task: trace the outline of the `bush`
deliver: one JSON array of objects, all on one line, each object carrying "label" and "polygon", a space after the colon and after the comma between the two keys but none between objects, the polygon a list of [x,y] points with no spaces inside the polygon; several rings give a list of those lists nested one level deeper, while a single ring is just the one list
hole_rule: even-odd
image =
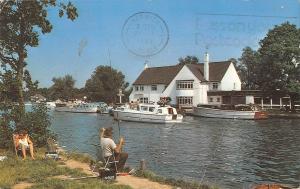
[{"label": "bush", "polygon": [[55,136],[49,129],[51,125],[51,118],[49,114],[48,113],[48,108],[44,105],[46,104],[36,104],[32,106],[32,110],[30,112],[26,112],[24,120],[22,122],[22,129],[23,129],[27,130],[34,143],[38,147],[42,147],[46,145],[47,144],[47,140],[49,137],[54,138],[55,138]]},{"label": "bush", "polygon": [[13,146],[12,138],[13,128],[12,128],[8,126],[8,122],[6,121],[5,116],[3,113],[2,116],[0,123],[0,148],[9,148]]},{"label": "bush", "polygon": [[13,108],[9,110],[2,114],[2,118],[0,124],[0,148],[10,148],[13,144],[12,137],[12,133],[16,133],[20,130],[27,130],[34,143],[38,147],[44,147],[47,143],[47,139],[50,137],[56,139],[55,135],[50,131],[51,122],[51,118],[48,112],[48,108],[43,104],[36,104],[32,106],[31,111],[26,112],[20,123],[16,126],[16,120],[19,120],[19,113]]}]

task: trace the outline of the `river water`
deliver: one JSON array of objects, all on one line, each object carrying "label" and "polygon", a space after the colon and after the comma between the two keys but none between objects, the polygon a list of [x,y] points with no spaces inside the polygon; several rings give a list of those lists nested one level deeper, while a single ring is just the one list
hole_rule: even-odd
[{"label": "river water", "polygon": [[125,137],[126,143],[124,150],[129,153],[128,164],[133,167],[138,167],[140,159],[145,159],[147,164],[147,168],[162,176],[188,180],[192,180],[208,184],[214,184],[222,188],[249,188],[255,184],[262,183],[282,183],[297,187],[300,183],[300,120],[274,119],[257,121],[245,120],[236,120],[216,119],[185,116],[183,123],[177,124],[154,124],[127,122],[120,122],[119,126],[109,115],[52,112],[52,129],[58,136],[58,142],[68,150],[75,150],[79,152],[87,153],[96,158],[99,151],[99,143],[98,132],[99,128],[112,126],[114,129],[114,137],[118,139],[120,130],[120,134]]}]

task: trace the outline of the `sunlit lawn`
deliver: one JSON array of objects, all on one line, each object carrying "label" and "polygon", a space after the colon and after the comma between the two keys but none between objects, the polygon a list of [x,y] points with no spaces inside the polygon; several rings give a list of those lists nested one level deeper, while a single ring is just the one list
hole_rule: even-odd
[{"label": "sunlit lawn", "polygon": [[[52,178],[55,176],[63,175],[75,178],[78,177],[87,176],[78,169],[71,169],[64,166],[60,166],[64,163],[61,161],[56,161],[43,158],[44,150],[40,149],[38,154],[36,156],[36,160],[32,160],[29,158],[23,161],[20,157],[16,157],[14,153],[9,151],[0,150],[0,155],[5,155],[9,158],[3,161],[0,161],[0,188],[10,188],[14,185],[21,182],[35,183],[31,188],[55,188],[64,189],[89,188],[93,189],[96,188],[119,189],[128,189],[131,187],[118,185],[113,185],[110,183],[106,183],[97,178],[86,179],[78,180],[62,180]],[[81,157],[78,155],[72,155],[83,161],[88,161],[88,157]]]}]

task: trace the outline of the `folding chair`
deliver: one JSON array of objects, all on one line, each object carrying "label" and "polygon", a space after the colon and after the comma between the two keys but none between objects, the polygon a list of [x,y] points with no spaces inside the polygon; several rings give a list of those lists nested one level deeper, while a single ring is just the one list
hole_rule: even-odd
[{"label": "folding chair", "polygon": [[108,180],[115,180],[117,175],[117,166],[118,160],[117,162],[114,154],[113,155],[105,158],[102,159],[104,159],[105,165],[104,167],[99,169],[99,176],[101,179]]},{"label": "folding chair", "polygon": [[58,146],[54,139],[50,138],[48,138],[47,141],[47,151],[45,153],[45,157],[46,159],[50,159],[59,160],[60,158],[58,152]]},{"label": "folding chair", "polygon": [[[13,134],[12,136],[13,140],[14,148],[16,156],[18,157],[20,157],[18,156],[23,157],[22,150],[18,145],[19,135],[17,134]],[[26,153],[30,153],[30,149],[28,147],[26,150]]]}]

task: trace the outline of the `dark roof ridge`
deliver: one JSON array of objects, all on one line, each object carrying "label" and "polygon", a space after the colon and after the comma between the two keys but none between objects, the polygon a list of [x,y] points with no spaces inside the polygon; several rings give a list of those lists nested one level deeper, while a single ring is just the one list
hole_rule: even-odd
[{"label": "dark roof ridge", "polygon": [[[219,61],[209,62],[209,64],[213,63],[211,64],[218,63],[232,63],[232,61],[228,60],[226,61]],[[189,65],[195,65],[204,64],[204,62],[198,62],[200,63],[192,64],[186,64]]]},{"label": "dark roof ridge", "polygon": [[180,66],[181,65],[177,64],[175,65],[171,65],[163,66],[159,66],[155,67],[157,66],[153,67],[149,67],[145,69],[158,68],[172,67]]}]

